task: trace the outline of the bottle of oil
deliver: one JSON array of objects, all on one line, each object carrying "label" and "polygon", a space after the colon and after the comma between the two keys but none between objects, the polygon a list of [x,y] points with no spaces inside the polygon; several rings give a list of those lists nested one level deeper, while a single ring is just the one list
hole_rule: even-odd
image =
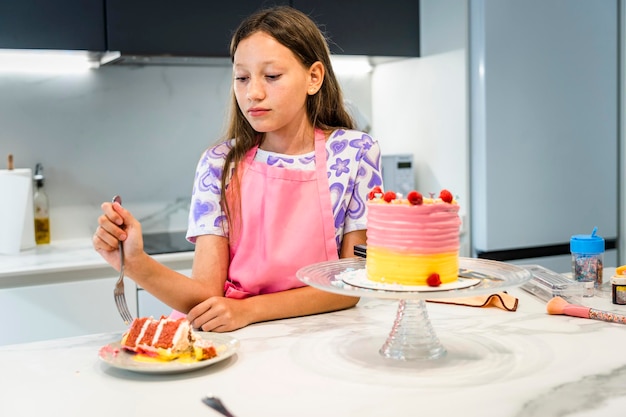
[{"label": "bottle of oil", "polygon": [[34,209],[34,219],[35,239],[37,244],[50,244],[49,206],[49,202],[48,197],[43,187],[44,183],[43,167],[41,163],[37,163],[34,176],[33,178],[35,182],[35,190],[33,199]]}]

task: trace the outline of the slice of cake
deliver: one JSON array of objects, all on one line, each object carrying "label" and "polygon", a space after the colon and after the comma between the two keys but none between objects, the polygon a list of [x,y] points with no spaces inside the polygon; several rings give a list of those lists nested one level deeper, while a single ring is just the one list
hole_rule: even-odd
[{"label": "slice of cake", "polygon": [[197,360],[205,360],[217,356],[216,349],[210,341],[201,338],[194,333],[190,324],[185,318],[173,319],[162,317],[157,320],[150,317],[142,317],[135,319],[126,333],[122,337],[121,346],[126,350],[155,357],[164,360],[171,360],[183,357],[187,357]]},{"label": "slice of cake", "polygon": [[406,285],[422,285],[438,286],[442,284],[457,281],[459,264],[460,228],[459,205],[448,190],[442,190],[438,198],[433,197],[427,198],[416,191],[412,191],[404,198],[391,191],[384,192],[376,186],[369,195],[367,221],[367,246],[366,269],[368,279],[376,282]]}]

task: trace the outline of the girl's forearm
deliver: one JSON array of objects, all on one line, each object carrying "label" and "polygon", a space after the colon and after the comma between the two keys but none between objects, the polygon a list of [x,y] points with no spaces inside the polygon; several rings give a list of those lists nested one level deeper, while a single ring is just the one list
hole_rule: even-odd
[{"label": "girl's forearm", "polygon": [[220,294],[212,294],[208,285],[191,278],[168,267],[160,263],[150,256],[145,254],[134,258],[126,263],[126,276],[132,279],[141,287],[172,308],[182,312],[186,312],[197,304],[213,295],[222,295]]}]

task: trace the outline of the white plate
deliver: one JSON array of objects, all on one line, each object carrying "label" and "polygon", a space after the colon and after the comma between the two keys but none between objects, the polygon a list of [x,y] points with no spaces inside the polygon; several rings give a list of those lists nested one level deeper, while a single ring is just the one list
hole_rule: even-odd
[{"label": "white plate", "polygon": [[229,336],[217,333],[203,332],[195,332],[201,337],[212,342],[216,348],[217,356],[213,358],[201,361],[193,362],[174,360],[166,362],[161,362],[143,361],[135,354],[122,349],[120,343],[116,342],[103,346],[100,350],[98,355],[100,359],[112,367],[142,373],[154,373],[158,374],[186,372],[206,367],[226,359],[236,353],[240,344],[238,340]]},{"label": "white plate", "polygon": [[465,278],[459,277],[457,281],[449,283],[442,284],[436,287],[430,286],[405,285],[376,282],[369,280],[367,277],[366,269],[354,269],[356,270],[347,271],[340,273],[337,277],[347,284],[357,287],[376,290],[380,290],[404,292],[414,292],[412,291],[426,292],[447,291],[449,290],[467,288],[479,284],[482,280],[474,278]]}]

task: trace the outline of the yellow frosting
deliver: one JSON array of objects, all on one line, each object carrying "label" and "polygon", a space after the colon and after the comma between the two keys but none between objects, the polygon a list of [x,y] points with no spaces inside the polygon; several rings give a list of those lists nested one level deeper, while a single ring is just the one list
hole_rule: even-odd
[{"label": "yellow frosting", "polygon": [[370,280],[383,283],[391,283],[405,285],[427,285],[426,280],[433,273],[438,273],[442,284],[456,281],[458,277],[458,271],[459,265],[458,252],[423,255],[415,255],[396,252],[383,248],[367,246],[367,275]]}]

